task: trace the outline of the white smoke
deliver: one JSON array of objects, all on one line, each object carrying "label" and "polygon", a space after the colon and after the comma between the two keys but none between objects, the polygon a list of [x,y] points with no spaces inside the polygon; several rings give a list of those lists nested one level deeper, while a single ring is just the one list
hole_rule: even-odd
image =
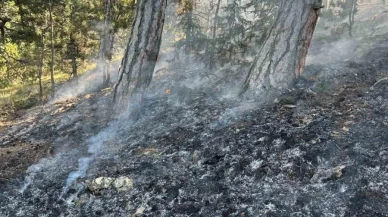
[{"label": "white smoke", "polygon": [[349,60],[354,59],[362,55],[360,52],[356,52],[358,47],[358,41],[360,40],[354,39],[343,39],[338,41],[322,44],[318,44],[317,47],[318,51],[314,51],[307,56],[306,65],[315,64],[323,64],[321,65],[333,63],[340,61],[345,61]]},{"label": "white smoke", "polygon": [[73,183],[74,183],[80,178],[84,178],[90,165],[100,154],[104,153],[104,148],[107,148],[103,144],[107,141],[113,141],[117,133],[119,124],[120,123],[114,122],[103,131],[92,137],[87,141],[88,147],[87,156],[83,157],[78,160],[78,166],[77,170],[70,172],[66,181],[66,185],[65,185],[63,190],[62,197],[66,195]]},{"label": "white smoke", "polygon": [[[102,72],[97,67],[96,69],[89,71],[78,77],[78,80],[73,80],[64,84],[58,88],[53,99],[51,100],[53,103],[64,100],[69,99],[83,95],[89,93],[96,91],[102,88],[103,79]],[[111,77],[111,82],[115,82],[117,80],[119,67],[119,62],[117,61],[111,63],[110,72]]]}]

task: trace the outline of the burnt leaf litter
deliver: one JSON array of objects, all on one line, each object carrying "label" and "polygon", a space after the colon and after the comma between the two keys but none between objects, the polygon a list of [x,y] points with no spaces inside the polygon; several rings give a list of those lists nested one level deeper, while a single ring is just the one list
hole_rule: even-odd
[{"label": "burnt leaf litter", "polygon": [[[9,122],[0,128],[0,216],[236,216],[240,217],[257,216],[388,216],[388,78],[388,49],[374,48],[366,55],[363,61],[347,61],[326,65],[308,65],[304,76],[298,80],[292,90],[278,97],[268,105],[256,106],[254,102],[239,102],[217,98],[210,88],[192,89],[183,86],[172,88],[160,95],[147,97],[141,119],[132,124],[119,119],[111,121],[111,92],[108,90],[32,109],[17,121]],[[69,175],[79,167],[79,158],[91,156],[86,171],[69,184],[68,191],[64,191]],[[94,142],[101,142],[102,147],[89,145]]]}]

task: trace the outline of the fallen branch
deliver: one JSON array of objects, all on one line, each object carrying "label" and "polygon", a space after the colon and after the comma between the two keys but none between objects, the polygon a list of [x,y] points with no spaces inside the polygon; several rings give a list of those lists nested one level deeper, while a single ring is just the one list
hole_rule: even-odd
[{"label": "fallen branch", "polygon": [[379,83],[383,81],[388,80],[388,77],[384,77],[386,78],[383,78],[377,81],[372,87],[373,88]]}]

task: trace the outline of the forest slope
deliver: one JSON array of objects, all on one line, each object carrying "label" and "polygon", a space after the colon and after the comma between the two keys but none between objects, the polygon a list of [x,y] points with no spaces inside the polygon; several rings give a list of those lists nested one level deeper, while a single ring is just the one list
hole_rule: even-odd
[{"label": "forest slope", "polygon": [[[76,98],[32,109],[22,120],[1,125],[0,207],[0,216],[229,216],[388,216],[388,112],[388,48],[388,39],[372,43],[372,49],[365,55],[356,59],[324,65],[308,65],[305,73],[290,92],[278,97],[275,102],[260,107],[256,102],[239,101],[217,97],[209,86],[193,89],[179,85],[158,94],[149,95],[146,99],[142,118],[137,122],[111,117],[111,93],[108,89]],[[23,170],[43,157],[39,163],[31,167],[23,174]],[[161,76],[153,81],[155,87],[163,80]]]}]

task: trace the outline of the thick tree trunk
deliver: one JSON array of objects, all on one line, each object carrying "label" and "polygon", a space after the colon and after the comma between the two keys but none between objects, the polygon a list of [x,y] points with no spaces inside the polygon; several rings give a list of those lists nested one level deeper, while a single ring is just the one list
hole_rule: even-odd
[{"label": "thick tree trunk", "polygon": [[[167,4],[167,0],[139,0],[137,8],[136,15],[131,34],[122,62],[119,79],[115,86],[114,99],[116,99],[116,95],[119,94],[120,98],[120,102],[125,103],[129,102],[130,110],[136,110],[141,106],[142,100],[142,95],[144,91],[149,85],[152,79],[153,73],[158,56],[161,43],[164,22],[165,12]],[[123,83],[120,87],[119,93],[118,93],[119,83]]]},{"label": "thick tree trunk", "polygon": [[243,93],[247,91],[257,94],[261,94],[269,90],[275,90],[282,91],[288,88],[294,82],[295,78],[301,75],[304,69],[308,49],[310,45],[315,27],[321,10],[314,7],[316,0],[282,0],[279,6],[279,10],[269,35],[255,59],[253,64],[243,85]]}]

